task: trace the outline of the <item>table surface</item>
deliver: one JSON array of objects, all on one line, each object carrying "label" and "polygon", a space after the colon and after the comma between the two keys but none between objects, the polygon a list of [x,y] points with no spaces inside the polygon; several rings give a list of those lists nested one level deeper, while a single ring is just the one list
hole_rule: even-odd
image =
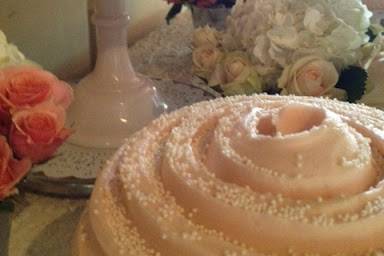
[{"label": "table surface", "polygon": [[[80,216],[86,204],[86,199],[80,199],[76,200],[61,198],[56,198],[27,193],[22,193],[17,197],[16,210],[13,217],[10,241],[9,256],[21,256],[25,255],[38,256],[52,255],[59,256],[70,255],[70,248],[72,236]],[[163,25],[130,48],[130,53],[131,59],[137,71],[154,78],[182,83],[190,83],[192,78],[190,70],[191,64],[191,52],[190,43],[193,26],[189,15],[185,14],[175,19],[171,25]]]},{"label": "table surface", "polygon": [[[22,193],[17,199],[16,210],[13,217],[10,241],[9,256],[22,256],[26,255],[37,256],[63,256],[70,255],[71,242],[73,233],[87,201],[84,199],[73,200],[62,198],[54,198],[28,193]],[[177,84],[197,84],[200,82],[194,80],[191,74],[191,37],[193,29],[191,18],[188,13],[184,13],[176,18],[171,25],[163,25],[130,48],[130,56],[136,70],[152,78],[159,79],[164,82],[159,85],[168,86],[177,86]],[[185,104],[192,104],[194,101],[194,95],[180,95],[180,89],[174,98],[185,98]]]}]

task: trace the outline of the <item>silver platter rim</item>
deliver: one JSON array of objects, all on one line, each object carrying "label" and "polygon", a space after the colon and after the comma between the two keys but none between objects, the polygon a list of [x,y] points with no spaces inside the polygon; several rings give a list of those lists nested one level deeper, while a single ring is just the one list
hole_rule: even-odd
[{"label": "silver platter rim", "polygon": [[59,178],[49,177],[42,173],[32,173],[26,177],[20,185],[20,187],[34,193],[46,195],[51,196],[63,197],[74,198],[85,198],[89,197],[91,193],[96,179],[82,179],[74,177]]}]

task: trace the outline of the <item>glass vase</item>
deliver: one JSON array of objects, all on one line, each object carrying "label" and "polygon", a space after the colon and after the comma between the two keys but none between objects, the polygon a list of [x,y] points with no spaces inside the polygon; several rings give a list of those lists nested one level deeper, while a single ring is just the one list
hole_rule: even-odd
[{"label": "glass vase", "polygon": [[205,27],[207,25],[221,31],[225,29],[226,25],[226,20],[231,11],[231,8],[228,8],[223,5],[215,6],[217,7],[205,8],[201,8],[194,5],[189,5],[192,14],[193,24],[195,28],[201,27]]}]

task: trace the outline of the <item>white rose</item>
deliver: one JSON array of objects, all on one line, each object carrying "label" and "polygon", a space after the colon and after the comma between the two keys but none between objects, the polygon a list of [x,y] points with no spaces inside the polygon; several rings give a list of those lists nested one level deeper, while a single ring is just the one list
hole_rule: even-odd
[{"label": "white rose", "polygon": [[194,50],[192,55],[193,63],[193,70],[194,74],[205,79],[208,79],[211,75],[215,69],[217,64],[218,64],[221,59],[223,55],[221,51],[217,48],[211,45],[204,45]]},{"label": "white rose", "polygon": [[232,52],[227,54],[220,64],[216,68],[209,81],[209,85],[213,86],[220,85],[223,90],[225,95],[230,96],[230,95],[247,94],[258,93],[262,92],[263,86],[262,81],[259,76],[255,68],[252,64],[248,56],[243,52]]},{"label": "white rose", "polygon": [[283,94],[290,94],[310,96],[320,96],[329,95],[334,88],[339,78],[339,75],[333,63],[327,61],[317,56],[308,56],[298,60],[296,63],[285,68],[282,75],[278,81],[279,88],[283,89]]},{"label": "white rose", "polygon": [[228,82],[232,82],[237,79],[246,72],[247,74],[252,65],[248,57],[245,53],[239,52],[228,53],[224,61],[224,66],[223,64],[225,74],[226,76],[226,81]]},{"label": "white rose", "polygon": [[218,65],[217,65],[215,70],[210,79],[209,84],[210,86],[221,85],[233,82],[235,80],[239,77],[245,75],[243,74],[248,73],[252,65],[249,58],[246,53],[238,51],[235,52],[227,53],[224,58],[222,62]]},{"label": "white rose", "polygon": [[195,29],[194,33],[193,34],[193,45],[194,47],[198,47],[206,45],[211,45],[215,47],[219,45],[219,39],[220,35],[218,31],[213,28],[210,28],[207,24],[207,26],[200,28]]}]

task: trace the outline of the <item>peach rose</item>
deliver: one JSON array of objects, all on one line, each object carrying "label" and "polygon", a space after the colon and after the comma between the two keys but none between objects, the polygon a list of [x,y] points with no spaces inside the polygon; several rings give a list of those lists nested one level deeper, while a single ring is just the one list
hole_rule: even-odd
[{"label": "peach rose", "polygon": [[49,159],[69,136],[70,134],[69,130],[64,128],[65,116],[65,109],[49,102],[33,108],[19,111],[14,113],[12,119],[13,123],[11,129],[9,139],[16,156],[20,158],[30,158],[33,163],[39,163]]},{"label": "peach rose", "polygon": [[17,109],[35,106],[49,100],[53,100],[55,104],[61,105],[64,109],[68,108],[73,98],[73,92],[70,86],[64,82],[59,80],[52,74],[46,71],[32,67],[22,66],[20,67],[14,67],[6,68],[0,71],[0,98],[9,105],[10,108]]},{"label": "peach rose", "polygon": [[333,63],[327,61],[317,56],[308,56],[299,60],[295,63],[285,68],[282,75],[279,80],[278,83],[279,88],[283,89],[283,94],[292,94],[306,96],[323,96],[331,93],[338,81],[339,75]]},{"label": "peach rose", "polygon": [[24,159],[20,161],[15,160],[12,156],[12,152],[9,146],[6,141],[5,137],[0,136],[0,201],[4,199],[11,194],[12,191],[16,184],[24,177],[31,167],[31,163],[30,160]]}]

